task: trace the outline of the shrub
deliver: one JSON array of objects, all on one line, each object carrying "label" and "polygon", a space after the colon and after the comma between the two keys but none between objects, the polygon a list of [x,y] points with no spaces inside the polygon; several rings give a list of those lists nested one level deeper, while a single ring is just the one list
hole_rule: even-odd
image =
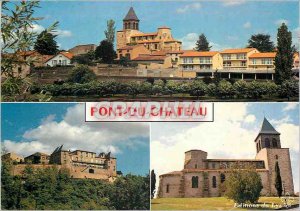
[{"label": "shrub", "polygon": [[148,82],[143,82],[140,86],[140,92],[143,94],[148,95],[146,96],[151,95],[152,91],[152,84]]},{"label": "shrub", "polygon": [[299,82],[295,80],[286,80],[280,85],[278,89],[279,95],[279,97],[286,98],[287,98],[289,101],[291,97],[295,97],[299,95]]},{"label": "shrub", "polygon": [[200,96],[204,96],[206,93],[206,86],[204,82],[200,80],[195,80],[191,83],[190,88],[190,95],[193,96],[197,96],[198,99],[199,97]]},{"label": "shrub", "polygon": [[216,96],[217,94],[217,87],[215,83],[212,83],[208,85],[206,91],[209,96]]},{"label": "shrub", "polygon": [[225,184],[225,194],[228,198],[232,199],[237,203],[243,203],[247,202],[254,203],[258,201],[262,188],[263,188],[260,176],[259,175],[254,169],[250,168],[243,169],[237,168],[236,169],[232,169],[226,179]]},{"label": "shrub", "polygon": [[233,87],[231,83],[225,80],[222,80],[218,85],[217,90],[218,96],[221,97],[232,97],[234,95],[234,91]]},{"label": "shrub", "polygon": [[128,83],[126,89],[126,93],[133,96],[134,97],[140,93],[140,87],[139,83],[136,82],[136,81],[132,81]]},{"label": "shrub", "polygon": [[263,85],[265,88],[264,88],[267,95],[270,97],[273,95],[276,95],[278,91],[278,85],[277,85],[272,81],[273,82],[269,81],[266,81],[268,82],[264,82]]},{"label": "shrub", "polygon": [[254,80],[254,81],[251,82],[247,84],[247,94],[250,98],[255,99],[261,98],[262,96],[263,95],[267,93],[267,92],[264,85],[263,84],[263,83],[258,82]]},{"label": "shrub", "polygon": [[75,67],[74,67],[71,72],[70,77],[69,75],[68,81],[74,83],[87,83],[91,81],[96,79],[96,75],[95,74],[88,66],[84,65],[79,65]]},{"label": "shrub", "polygon": [[242,98],[246,96],[247,94],[247,82],[246,82],[243,80],[238,80],[240,81],[236,81],[233,85],[233,87],[234,91],[237,96],[237,97]]},{"label": "shrub", "polygon": [[164,87],[165,83],[163,80],[159,79],[160,80],[155,80],[153,84],[156,85],[163,87]]},{"label": "shrub", "polygon": [[177,83],[174,81],[167,81],[166,85],[165,83],[165,88],[164,90],[165,94],[169,94],[171,96],[176,93],[177,93],[178,83]]}]

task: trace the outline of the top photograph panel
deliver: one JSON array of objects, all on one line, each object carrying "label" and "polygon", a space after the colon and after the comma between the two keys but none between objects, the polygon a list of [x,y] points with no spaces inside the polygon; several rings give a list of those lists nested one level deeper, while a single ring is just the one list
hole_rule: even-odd
[{"label": "top photograph panel", "polygon": [[221,0],[217,1],[174,2],[170,1],[127,1],[116,2],[106,1],[11,1],[2,3],[1,24],[1,102],[17,101],[24,102],[76,102],[99,101],[232,101],[299,101],[299,95],[299,12],[299,1],[251,1]]}]

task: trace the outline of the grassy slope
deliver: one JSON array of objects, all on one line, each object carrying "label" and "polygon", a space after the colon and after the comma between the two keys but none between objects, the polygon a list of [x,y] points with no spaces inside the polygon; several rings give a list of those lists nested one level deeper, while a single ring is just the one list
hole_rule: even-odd
[{"label": "grassy slope", "polygon": [[[240,208],[234,208],[234,202],[231,200],[227,199],[223,197],[214,197],[210,198],[167,198],[153,199],[151,202],[151,209],[156,210],[191,210],[243,210]],[[267,203],[265,204],[271,203],[278,204],[282,204],[281,200],[277,197],[261,197],[259,201],[261,203]],[[295,204],[299,203],[299,198],[295,199],[295,200],[293,204]]]}]

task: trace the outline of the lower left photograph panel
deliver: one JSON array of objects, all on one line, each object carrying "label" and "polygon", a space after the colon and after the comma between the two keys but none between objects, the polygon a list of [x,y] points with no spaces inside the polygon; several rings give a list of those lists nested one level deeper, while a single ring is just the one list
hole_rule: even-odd
[{"label": "lower left photograph panel", "polygon": [[149,145],[150,131],[150,123],[121,123],[85,122],[85,104],[79,103],[2,103],[1,108],[2,121],[1,128],[1,209],[34,210],[108,210],[112,209],[123,210],[150,210],[150,184],[149,175],[150,149]]}]

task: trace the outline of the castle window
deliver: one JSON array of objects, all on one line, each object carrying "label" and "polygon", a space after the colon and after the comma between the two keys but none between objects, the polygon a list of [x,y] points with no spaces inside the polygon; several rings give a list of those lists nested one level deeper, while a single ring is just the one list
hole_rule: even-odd
[{"label": "castle window", "polygon": [[266,148],[270,148],[270,141],[267,137],[265,140],[265,146]]},{"label": "castle window", "polygon": [[272,140],[272,144],[274,148],[278,148],[277,141],[275,138]]},{"label": "castle window", "polygon": [[169,193],[169,184],[167,184],[166,187],[166,193]]},{"label": "castle window", "polygon": [[198,188],[198,176],[193,176],[192,179],[192,188]]},{"label": "castle window", "polygon": [[212,187],[215,188],[216,188],[216,176],[213,176],[212,179]]},{"label": "castle window", "polygon": [[89,169],[89,173],[95,174],[94,173],[94,169]]},{"label": "castle window", "polygon": [[221,183],[225,182],[226,177],[225,176],[222,172],[220,176],[221,182]]},{"label": "castle window", "polygon": [[212,163],[212,168],[215,169],[215,163]]},{"label": "castle window", "polygon": [[275,159],[278,160],[278,155],[275,155]]},{"label": "castle window", "polygon": [[195,164],[195,169],[197,169],[197,164]]}]

